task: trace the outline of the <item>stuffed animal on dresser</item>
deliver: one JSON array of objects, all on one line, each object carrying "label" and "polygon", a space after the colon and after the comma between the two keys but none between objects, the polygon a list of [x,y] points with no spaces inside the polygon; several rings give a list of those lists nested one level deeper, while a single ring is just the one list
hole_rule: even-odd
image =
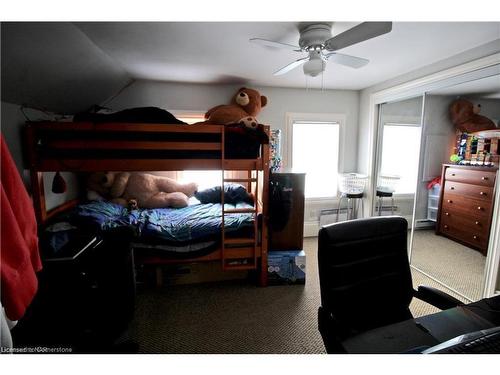
[{"label": "stuffed animal on dresser", "polygon": [[495,123],[491,120],[479,114],[481,106],[464,99],[458,99],[451,104],[449,110],[450,118],[452,122],[458,130],[468,133],[486,130],[495,129],[496,127]]},{"label": "stuffed animal on dresser", "polygon": [[205,115],[205,124],[220,124],[225,125],[242,123],[248,128],[254,129],[258,127],[258,122],[256,118],[261,111],[261,109],[267,105],[268,101],[267,97],[261,95],[257,90],[241,87],[232,99],[231,104],[227,105],[219,105],[208,110]]},{"label": "stuffed animal on dresser", "polygon": [[147,209],[172,207],[177,208],[187,207],[189,198],[192,197],[199,187],[196,183],[192,183],[182,184],[171,178],[152,175],[153,174],[134,172],[101,172],[91,174],[87,180],[87,198],[90,200],[98,200],[107,199],[114,203],[126,206],[132,209],[141,208]]}]

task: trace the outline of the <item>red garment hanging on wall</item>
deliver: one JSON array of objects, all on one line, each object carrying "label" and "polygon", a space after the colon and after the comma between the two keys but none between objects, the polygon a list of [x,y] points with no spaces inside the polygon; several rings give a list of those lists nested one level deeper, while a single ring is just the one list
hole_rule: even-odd
[{"label": "red garment hanging on wall", "polygon": [[42,267],[38,249],[37,225],[32,202],[24,186],[21,178],[2,135],[1,138],[1,199],[0,203],[1,209],[1,262],[0,266],[1,272],[1,302],[5,309],[7,317],[12,320],[17,320],[22,317],[37,291],[38,283],[36,274]]}]

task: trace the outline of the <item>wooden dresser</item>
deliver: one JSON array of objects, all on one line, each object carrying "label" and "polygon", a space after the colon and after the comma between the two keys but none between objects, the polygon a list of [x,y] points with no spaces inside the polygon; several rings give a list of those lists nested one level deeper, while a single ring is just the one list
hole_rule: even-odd
[{"label": "wooden dresser", "polygon": [[441,197],[439,207],[436,230],[437,234],[441,234],[465,245],[478,250],[486,256],[492,217],[495,182],[497,171],[497,167],[475,167],[444,164],[442,170],[442,180]]}]

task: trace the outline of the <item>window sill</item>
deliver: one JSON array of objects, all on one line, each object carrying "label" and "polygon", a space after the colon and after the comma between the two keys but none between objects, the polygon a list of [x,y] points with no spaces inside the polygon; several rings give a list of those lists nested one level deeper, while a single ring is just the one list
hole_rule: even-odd
[{"label": "window sill", "polygon": [[306,197],[305,200],[306,204],[321,204],[336,203],[339,201],[339,197],[333,196],[331,197]]},{"label": "window sill", "polygon": [[394,199],[405,200],[409,200],[414,199],[415,195],[414,193],[403,193],[399,194],[394,194]]}]

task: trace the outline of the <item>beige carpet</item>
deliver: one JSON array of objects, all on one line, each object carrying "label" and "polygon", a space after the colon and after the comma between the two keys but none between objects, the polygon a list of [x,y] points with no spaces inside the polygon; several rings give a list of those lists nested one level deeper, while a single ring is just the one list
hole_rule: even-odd
[{"label": "beige carpet", "polygon": [[414,241],[412,251],[412,264],[421,270],[444,283],[474,301],[480,299],[482,288],[486,257],[479,252],[444,237],[435,235],[434,230],[416,230],[414,233]]},{"label": "beige carpet", "polygon": [[[326,353],[317,326],[317,310],[320,304],[319,284],[317,266],[317,238],[307,238],[304,245],[307,256],[307,276],[306,285],[257,287],[253,284],[242,281],[235,281],[192,285],[172,286],[157,289],[145,288],[139,291],[136,315],[129,335],[139,344],[141,353],[234,353],[315,354]],[[414,300],[411,305],[411,310],[416,317],[438,311],[427,304]],[[415,286],[422,284],[441,287],[417,272],[413,272]]]}]

